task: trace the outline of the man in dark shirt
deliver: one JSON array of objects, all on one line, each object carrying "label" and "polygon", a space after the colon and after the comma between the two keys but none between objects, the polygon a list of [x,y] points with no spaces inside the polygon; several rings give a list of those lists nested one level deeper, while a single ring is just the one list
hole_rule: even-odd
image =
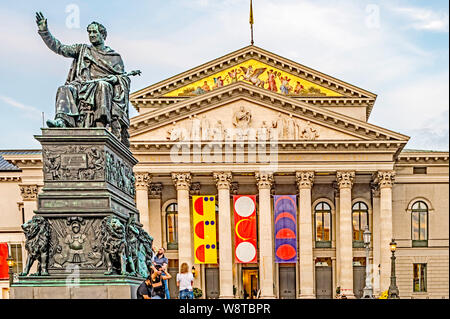
[{"label": "man in dark shirt", "polygon": [[138,288],[137,291],[137,299],[151,299],[152,293],[152,289],[151,276],[148,276],[146,280],[143,282],[141,284]]}]

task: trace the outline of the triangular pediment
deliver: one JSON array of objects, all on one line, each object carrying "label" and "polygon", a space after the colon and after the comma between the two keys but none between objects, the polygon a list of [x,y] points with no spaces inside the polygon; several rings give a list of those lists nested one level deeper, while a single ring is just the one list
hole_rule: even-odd
[{"label": "triangular pediment", "polygon": [[209,62],[170,78],[140,90],[130,95],[130,101],[138,110],[152,105],[169,105],[188,98],[192,98],[240,81],[248,83],[282,95],[311,102],[311,98],[332,103],[338,106],[349,103],[367,106],[366,117],[368,118],[376,98],[375,94],[295,62],[254,46],[249,46]]},{"label": "triangular pediment", "polygon": [[[402,144],[408,140],[407,136],[318,107],[260,88],[244,82],[238,82],[190,99],[173,104],[162,109],[142,114],[132,119],[130,129],[131,143],[148,142],[172,142],[193,137],[192,128],[205,127],[222,131],[241,127],[253,129],[257,132],[265,129],[282,127],[283,133],[276,132],[278,141],[298,141],[337,142],[354,141],[365,142],[388,141],[393,144],[397,141]],[[215,136],[211,134],[203,138],[214,140]]]}]

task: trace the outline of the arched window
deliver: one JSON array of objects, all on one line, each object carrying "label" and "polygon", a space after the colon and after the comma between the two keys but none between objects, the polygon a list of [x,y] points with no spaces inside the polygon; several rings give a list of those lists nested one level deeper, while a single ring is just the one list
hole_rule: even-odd
[{"label": "arched window", "polygon": [[422,201],[417,201],[412,205],[411,210],[412,239],[413,247],[426,247],[428,243],[428,207],[426,203]]},{"label": "arched window", "polygon": [[178,249],[178,207],[177,203],[170,203],[166,208],[166,229],[167,249],[170,250],[174,250]]},{"label": "arched window", "polygon": [[364,247],[363,234],[367,225],[369,225],[368,210],[367,205],[363,202],[356,202],[352,208],[352,213],[353,235],[353,247]]},{"label": "arched window", "polygon": [[327,248],[331,247],[331,209],[330,205],[325,202],[321,202],[316,205],[314,210],[315,220],[315,240],[317,248]]}]

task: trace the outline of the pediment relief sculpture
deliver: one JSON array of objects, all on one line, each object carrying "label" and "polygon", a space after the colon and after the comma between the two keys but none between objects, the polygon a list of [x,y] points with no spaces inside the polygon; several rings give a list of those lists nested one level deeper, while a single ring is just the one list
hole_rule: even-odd
[{"label": "pediment relief sculpture", "polygon": [[320,136],[320,130],[318,126],[306,121],[295,117],[291,114],[288,115],[280,112],[274,120],[266,119],[252,121],[252,113],[248,107],[240,105],[229,119],[217,119],[221,116],[214,116],[210,113],[201,115],[191,115],[188,120],[183,120],[179,122],[172,122],[171,126],[167,128],[165,133],[166,139],[173,142],[184,141],[216,141],[249,140],[253,141],[257,140],[261,141],[268,140],[317,140]]}]

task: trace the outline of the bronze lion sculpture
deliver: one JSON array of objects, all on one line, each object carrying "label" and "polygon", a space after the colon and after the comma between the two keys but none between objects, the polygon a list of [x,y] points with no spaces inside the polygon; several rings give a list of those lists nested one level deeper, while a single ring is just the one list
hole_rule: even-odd
[{"label": "bronze lion sculpture", "polygon": [[35,215],[32,219],[21,226],[24,232],[26,239],[25,247],[28,252],[27,262],[24,270],[19,276],[27,276],[35,260],[38,260],[38,268],[36,273],[31,275],[38,276],[48,276],[48,262],[50,243],[50,226],[48,221],[41,216]]},{"label": "bronze lion sculpture", "polygon": [[127,258],[126,253],[126,234],[125,227],[116,216],[107,216],[102,220],[101,227],[101,239],[104,262],[107,268],[105,275],[110,275],[118,272],[122,275],[126,275],[126,262]]}]

